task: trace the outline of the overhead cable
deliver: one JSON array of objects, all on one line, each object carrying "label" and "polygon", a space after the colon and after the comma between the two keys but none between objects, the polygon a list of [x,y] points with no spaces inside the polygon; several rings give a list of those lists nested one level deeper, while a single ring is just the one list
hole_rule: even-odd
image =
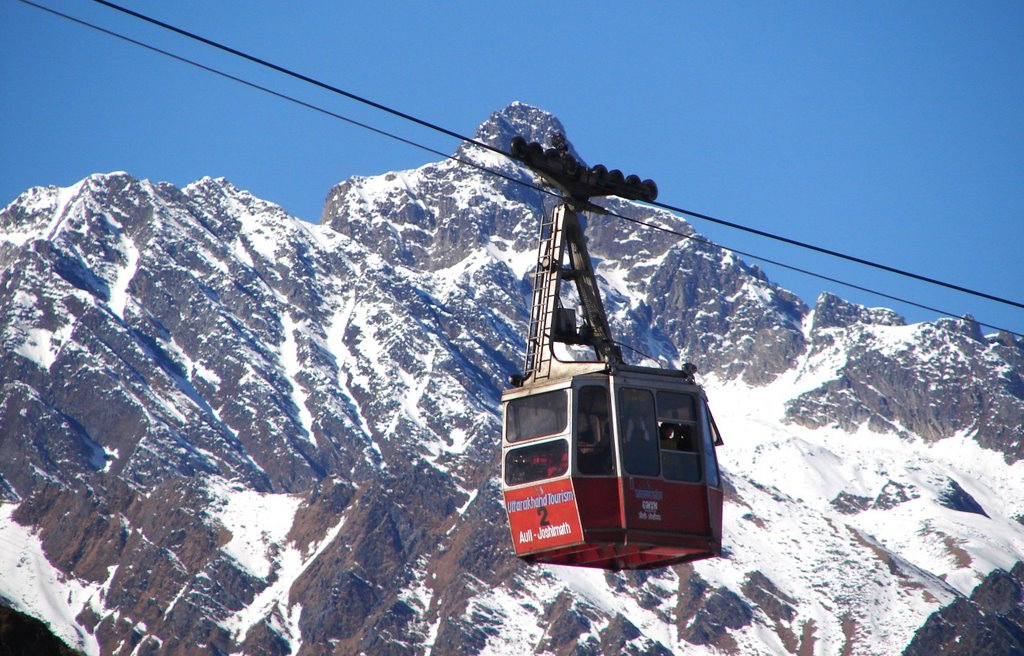
[{"label": "overhead cable", "polygon": [[199,62],[59,11],[36,3],[31,0],[18,0],[23,3],[83,26],[189,65],[240,84],[348,123],[355,126],[444,158],[450,159],[464,165],[472,167],[484,172],[553,196],[559,196],[555,192],[483,166],[469,160],[452,155],[390,132],[272,89]]},{"label": "overhead cable", "polygon": [[[696,235],[688,234],[647,221],[640,220],[611,212],[605,211],[608,215],[647,227],[659,231],[689,239],[748,258],[776,266],[805,275],[840,285],[944,316],[954,318],[959,317],[956,313],[930,306],[898,296],[822,274],[776,260],[720,244]],[[1016,331],[974,319],[978,325],[1024,338],[1024,334]]]},{"label": "overhead cable", "polygon": [[[412,140],[353,119],[316,105],[252,82],[245,79],[28,0],[18,0],[25,4],[140,47],[304,107],[411,146],[557,198],[562,197],[552,190],[489,168],[472,161],[440,151]],[[93,0],[157,25],[358,101],[487,150],[509,157],[505,151],[388,107],[252,56],[103,0]],[[957,317],[957,314],[772,259],[710,241],[695,234],[689,234],[660,225],[626,216],[598,206],[592,207],[600,213],[646,227],[698,242],[742,256],[948,317]],[[1024,308],[1024,304],[961,287],[813,245],[663,203],[653,202],[651,204],[664,210],[706,220],[852,261],[991,300]],[[988,323],[976,321],[981,326],[1023,337],[1024,334]]]},{"label": "overhead cable", "polygon": [[345,90],[317,79],[271,62],[202,36],[116,4],[107,0],[92,0],[97,3],[165,29],[286,75],[377,109],[462,141],[500,154],[507,155],[504,151],[457,132],[357,94]]},{"label": "overhead cable", "polygon": [[990,300],[1024,309],[1024,303],[1001,297],[915,273],[899,268],[887,265],[794,239],[711,216],[653,200],[650,204],[664,209],[740,230],[792,245],[881,270]]},{"label": "overhead cable", "polygon": [[[462,141],[499,154],[509,156],[508,152],[439,125],[285,67],[247,53],[214,40],[105,0],[92,0],[96,3],[126,14],[165,29],[318,87],[324,89]],[[908,271],[904,269],[888,265],[770,232],[654,200],[651,204],[657,207],[753,234],[884,271],[1000,303],[1024,309],[1024,303]]]}]

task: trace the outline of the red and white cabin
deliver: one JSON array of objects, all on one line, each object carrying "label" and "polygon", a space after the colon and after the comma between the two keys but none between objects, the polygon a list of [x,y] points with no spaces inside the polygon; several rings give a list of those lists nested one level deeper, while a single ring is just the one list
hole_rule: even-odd
[{"label": "red and white cabin", "polygon": [[616,569],[652,568],[716,556],[721,553],[723,493],[714,446],[721,441],[702,388],[677,372],[620,365],[614,373],[600,370],[526,388],[506,390],[502,398],[504,422],[503,437],[502,489],[515,554],[531,562]]}]

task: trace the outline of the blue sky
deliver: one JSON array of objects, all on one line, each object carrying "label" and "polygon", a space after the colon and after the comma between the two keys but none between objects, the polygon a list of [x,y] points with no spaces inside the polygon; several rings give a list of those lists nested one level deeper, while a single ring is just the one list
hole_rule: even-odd
[{"label": "blue sky", "polygon": [[[558,115],[582,157],[657,180],[663,201],[1024,303],[1024,2],[694,3],[615,2],[415,3],[124,1],[126,6],[465,134],[513,99],[528,102]],[[136,176],[183,185],[206,175],[220,176],[315,223],[330,186],[346,178],[423,165],[434,156],[59,19],[14,0],[0,1],[0,205],[33,185],[69,185],[94,172],[125,170]],[[446,137],[188,41],[89,1],[41,0],[46,5],[449,153],[458,145]],[[697,231],[731,246],[1024,333],[1024,311],[871,270],[693,219]],[[865,305],[892,307],[912,321],[935,318],[929,313],[765,264],[769,276],[810,303],[824,289]]]}]

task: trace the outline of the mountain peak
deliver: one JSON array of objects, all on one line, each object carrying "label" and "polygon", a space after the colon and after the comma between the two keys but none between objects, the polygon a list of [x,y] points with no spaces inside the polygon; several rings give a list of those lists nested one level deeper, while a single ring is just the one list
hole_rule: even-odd
[{"label": "mountain peak", "polygon": [[238,188],[225,177],[217,177],[205,176],[181,188],[182,192],[189,196],[204,198],[208,200],[218,198],[235,198],[252,195],[247,192]]},{"label": "mountain peak", "polygon": [[[477,128],[475,139],[492,147],[507,151],[512,137],[521,136],[528,141],[536,141],[545,145],[550,144],[551,138],[556,132],[565,135],[565,129],[561,121],[552,114],[542,109],[520,101],[514,101],[504,108],[495,112]],[[578,155],[569,143],[570,152],[579,159]],[[468,145],[464,145],[459,148],[460,153]]]},{"label": "mountain peak", "polygon": [[886,308],[869,308],[845,300],[829,292],[824,292],[818,298],[814,311],[813,330],[828,328],[843,328],[859,323],[875,325],[898,326],[906,323],[896,312]]}]

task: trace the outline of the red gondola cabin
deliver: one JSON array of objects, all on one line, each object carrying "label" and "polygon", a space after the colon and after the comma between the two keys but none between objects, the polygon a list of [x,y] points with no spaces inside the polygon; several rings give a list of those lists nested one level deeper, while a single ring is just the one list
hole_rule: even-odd
[{"label": "red gondola cabin", "polygon": [[504,422],[502,479],[504,499],[515,554],[531,562],[621,569],[650,568],[720,555],[723,495],[714,448],[719,437],[702,389],[685,378],[660,370],[623,366],[614,374],[594,372],[527,389],[512,389],[503,394]]}]

